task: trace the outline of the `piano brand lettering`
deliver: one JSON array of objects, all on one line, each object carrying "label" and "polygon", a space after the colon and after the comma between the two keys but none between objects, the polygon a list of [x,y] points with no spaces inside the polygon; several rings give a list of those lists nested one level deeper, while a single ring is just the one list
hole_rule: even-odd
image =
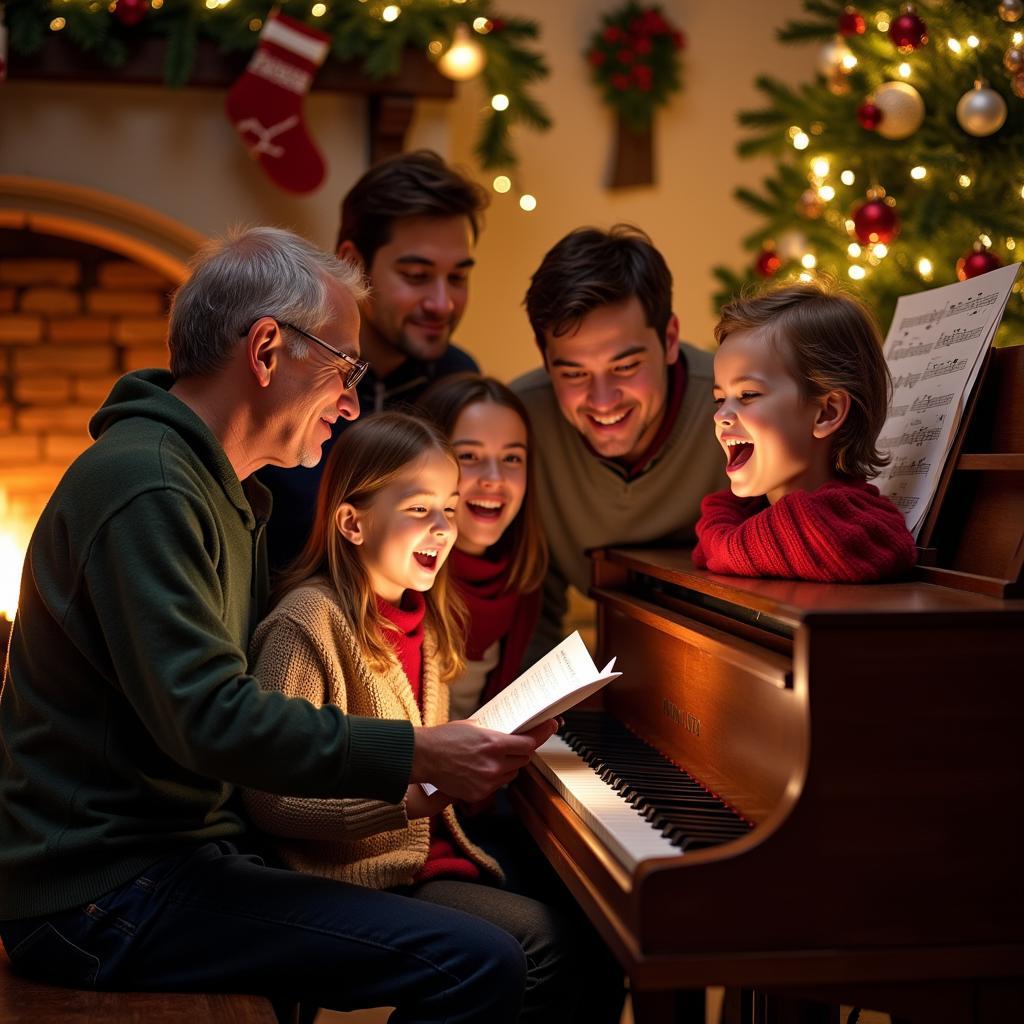
[{"label": "piano brand lettering", "polygon": [[684,726],[686,730],[694,735],[700,735],[701,729],[701,722],[699,718],[689,712],[685,712],[668,699],[663,697],[662,702],[662,711],[664,715],[676,724]]}]

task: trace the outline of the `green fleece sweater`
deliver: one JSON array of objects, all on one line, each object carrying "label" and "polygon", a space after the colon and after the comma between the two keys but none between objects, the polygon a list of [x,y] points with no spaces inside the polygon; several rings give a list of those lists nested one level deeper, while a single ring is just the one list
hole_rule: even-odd
[{"label": "green fleece sweater", "polygon": [[404,796],[412,761],[413,739],[411,724],[352,717],[263,689],[247,672],[246,645],[262,609],[266,576],[263,530],[270,503],[266,490],[252,479],[243,487],[215,436],[189,408],[168,392],[173,380],[165,371],[144,371],[123,377],[89,426],[96,442],[73,463],[48,503],[30,541],[0,706],[0,920],[47,914],[79,905],[132,878],[154,861],[191,845],[240,834],[246,827],[229,800],[234,784],[303,797],[363,796],[398,802]]},{"label": "green fleece sweater", "polygon": [[562,415],[548,373],[540,368],[518,378],[511,386],[528,410],[535,444],[532,452],[535,494],[550,550],[550,569],[545,583],[541,618],[524,663],[535,661],[563,639],[562,622],[566,611],[568,584],[586,594],[590,584],[589,550],[617,545],[656,544],[693,544],[702,497],[727,485],[723,454],[716,438],[713,419],[713,354],[682,343],[679,350],[686,369],[685,391],[672,430],[645,470],[630,478],[620,464],[595,455],[579,432]]}]

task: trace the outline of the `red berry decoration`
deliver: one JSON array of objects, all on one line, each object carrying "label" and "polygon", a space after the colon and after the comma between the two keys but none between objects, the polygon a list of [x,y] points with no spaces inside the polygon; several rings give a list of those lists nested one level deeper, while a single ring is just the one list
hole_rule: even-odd
[{"label": "red berry decoration", "polygon": [[991,251],[982,248],[973,250],[958,260],[956,264],[956,275],[961,281],[978,276],[999,268],[1004,264]]},{"label": "red berry decoration", "polygon": [[854,223],[855,236],[861,244],[888,243],[898,235],[900,228],[899,217],[895,209],[880,199],[868,199],[852,211],[851,218]]},{"label": "red berry decoration", "polygon": [[755,272],[762,278],[768,278],[773,276],[781,268],[782,262],[780,258],[773,249],[763,249],[757,258],[754,268]]},{"label": "red berry decoration", "polygon": [[928,39],[926,25],[912,10],[908,10],[891,20],[888,35],[899,50],[904,52],[912,50],[927,43]]},{"label": "red berry decoration", "polygon": [[884,115],[882,110],[877,105],[870,101],[866,101],[857,108],[856,115],[858,121],[862,128],[869,131],[875,131],[881,122]]},{"label": "red berry decoration", "polygon": [[131,27],[140,23],[150,8],[150,0],[118,0],[114,9],[114,14],[123,25]]},{"label": "red berry decoration", "polygon": [[846,37],[857,35],[862,35],[866,30],[866,23],[864,17],[854,7],[846,7],[840,16],[838,22],[838,29],[840,34]]}]

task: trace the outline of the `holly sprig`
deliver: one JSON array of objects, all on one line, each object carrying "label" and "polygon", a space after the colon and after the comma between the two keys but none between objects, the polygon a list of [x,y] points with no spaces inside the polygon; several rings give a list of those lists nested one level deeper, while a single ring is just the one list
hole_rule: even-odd
[{"label": "holly sprig", "polygon": [[624,119],[635,132],[649,131],[655,108],[666,103],[671,95],[681,88],[681,52],[685,49],[686,36],[666,19],[660,7],[645,7],[633,0],[606,15],[591,40],[585,54],[595,82],[601,89],[604,101]]}]

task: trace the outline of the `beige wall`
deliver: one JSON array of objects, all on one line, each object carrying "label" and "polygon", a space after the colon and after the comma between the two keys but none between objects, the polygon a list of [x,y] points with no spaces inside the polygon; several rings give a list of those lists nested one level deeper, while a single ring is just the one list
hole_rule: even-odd
[{"label": "beige wall", "polygon": [[[516,181],[539,198],[538,210],[522,214],[513,195],[495,196],[479,250],[471,304],[459,336],[490,373],[507,378],[535,364],[536,356],[520,304],[529,276],[547,247],[575,225],[633,221],[649,231],[668,259],[676,279],[676,304],[685,337],[707,345],[711,336],[712,265],[744,259],[739,240],[756,222],[731,199],[734,186],[760,180],[768,165],[737,161],[735,111],[758,102],[752,82],[762,71],[800,82],[814,69],[815,49],[782,48],[774,41],[775,28],[800,9],[799,0],[771,0],[763,4],[667,0],[663,10],[687,32],[686,87],[657,117],[657,186],[611,192],[603,186],[613,141],[611,119],[589,82],[581,52],[602,11],[618,5],[618,0],[506,0],[503,9],[541,22],[542,45],[553,74],[536,90],[556,121],[549,134],[522,133],[516,141],[522,164]],[[306,100],[306,118],[327,159],[329,174],[324,186],[310,197],[296,198],[277,190],[248,159],[224,118],[222,91],[91,85],[71,87],[8,81],[0,89],[0,174],[26,174],[89,186],[135,200],[208,235],[232,223],[268,221],[292,227],[325,247],[333,246],[338,198],[365,166],[365,110],[358,99],[315,93]],[[458,163],[471,168],[478,110],[486,100],[476,83],[469,83],[453,103],[420,103],[409,142],[436,148]]]}]

